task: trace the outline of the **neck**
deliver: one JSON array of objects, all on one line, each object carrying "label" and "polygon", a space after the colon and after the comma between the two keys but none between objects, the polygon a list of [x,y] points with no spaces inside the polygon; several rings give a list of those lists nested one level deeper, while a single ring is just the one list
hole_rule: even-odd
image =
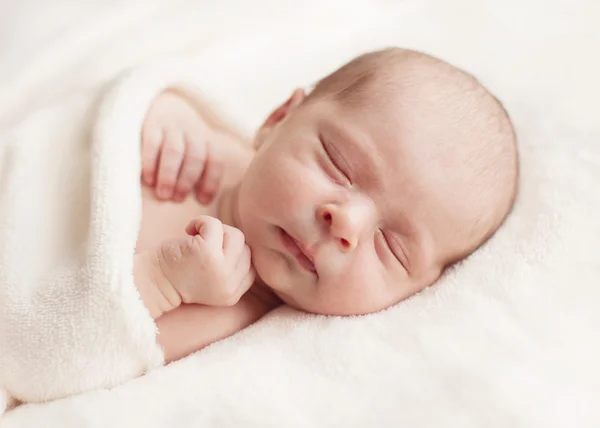
[{"label": "neck", "polygon": [[234,187],[224,190],[218,208],[218,217],[223,223],[236,228],[242,230],[242,226],[239,218],[238,205],[238,197],[240,184],[238,182]]}]

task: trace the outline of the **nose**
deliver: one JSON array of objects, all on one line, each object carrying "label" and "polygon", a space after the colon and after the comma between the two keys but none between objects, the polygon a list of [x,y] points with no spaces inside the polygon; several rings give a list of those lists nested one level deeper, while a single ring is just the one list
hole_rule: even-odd
[{"label": "nose", "polygon": [[348,252],[352,251],[357,247],[364,232],[371,225],[372,209],[367,201],[355,199],[342,204],[338,204],[330,203],[320,206],[317,211],[317,215],[320,222],[324,227],[328,235],[334,239],[342,252]]}]

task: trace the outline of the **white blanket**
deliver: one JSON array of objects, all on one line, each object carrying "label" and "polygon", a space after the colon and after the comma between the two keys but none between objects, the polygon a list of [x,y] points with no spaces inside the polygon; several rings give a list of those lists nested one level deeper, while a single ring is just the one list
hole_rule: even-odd
[{"label": "white blanket", "polygon": [[[0,427],[163,426],[565,426],[592,427],[600,425],[600,313],[597,309],[600,296],[600,126],[597,120],[599,30],[595,29],[599,10],[595,2],[527,1],[507,0],[493,7],[474,0],[446,1],[316,1],[201,2],[189,0],[134,3],[63,3],[65,10],[53,3],[24,2],[2,17],[0,57],[0,273],[1,298],[24,296],[29,304],[41,294],[52,303],[56,313],[32,313],[28,305],[14,305],[0,317],[19,321],[1,325],[0,387],[41,392],[35,400],[120,381],[157,364],[161,354],[151,341],[152,325],[135,296],[128,268],[139,215],[138,134],[144,110],[153,92],[166,83],[195,84],[246,133],[296,85],[303,86],[363,50],[393,44],[427,50],[475,73],[501,97],[516,123],[521,153],[522,177],[518,204],[506,225],[488,245],[451,271],[435,286],[393,308],[373,316],[345,319],[308,316],[283,308],[244,331],[183,360],[112,389],[102,389],[43,404],[24,405],[1,416]],[[64,339],[61,365],[47,366],[57,356],[38,352]],[[187,66],[164,57],[160,66],[143,64],[164,55],[187,59]],[[31,346],[20,362],[10,353],[25,341]],[[113,86],[116,75],[137,66],[137,73]],[[61,287],[81,285],[80,294],[62,295]],[[58,332],[52,325],[65,325],[64,316],[81,321]],[[104,356],[86,368],[86,354]],[[64,374],[55,387],[40,382]],[[103,99],[100,117],[96,105]]]}]

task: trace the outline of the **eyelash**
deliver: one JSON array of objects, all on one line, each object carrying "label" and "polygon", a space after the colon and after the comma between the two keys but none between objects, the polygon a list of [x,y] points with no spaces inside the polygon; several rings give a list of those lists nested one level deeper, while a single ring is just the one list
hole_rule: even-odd
[{"label": "eyelash", "polygon": [[351,186],[352,182],[347,174],[340,168],[331,155],[328,149],[327,150],[327,145],[322,137],[323,136],[319,136],[320,141],[323,149],[328,159],[331,164],[335,169],[337,173],[343,177],[343,182],[338,182],[338,184],[347,184]]},{"label": "eyelash", "polygon": [[384,241],[389,250],[398,261],[399,262],[404,266],[405,266],[403,262],[397,254],[393,249],[387,237],[386,237],[384,232],[380,229],[378,229],[378,232],[381,237]]}]

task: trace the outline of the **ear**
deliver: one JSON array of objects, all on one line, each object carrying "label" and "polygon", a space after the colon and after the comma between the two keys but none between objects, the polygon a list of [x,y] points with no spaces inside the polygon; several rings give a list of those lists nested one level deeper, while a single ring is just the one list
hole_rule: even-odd
[{"label": "ear", "polygon": [[270,128],[274,126],[283,120],[292,111],[299,105],[303,102],[306,97],[306,92],[302,89],[296,89],[286,101],[272,112],[268,117],[263,124],[261,128]]},{"label": "ear", "polygon": [[288,100],[273,111],[267,118],[255,135],[253,144],[255,149],[257,150],[262,147],[265,140],[273,128],[284,119],[299,105],[303,102],[306,97],[306,92],[302,89],[296,89],[288,99]]}]

